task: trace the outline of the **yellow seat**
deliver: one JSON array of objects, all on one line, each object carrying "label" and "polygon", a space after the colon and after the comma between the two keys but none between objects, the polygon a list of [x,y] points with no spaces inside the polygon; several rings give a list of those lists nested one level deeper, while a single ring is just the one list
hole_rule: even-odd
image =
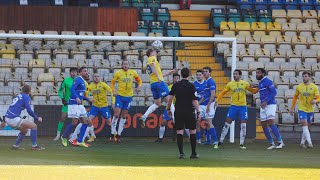
[{"label": "yellow seat", "polygon": [[236,27],[235,29],[235,25],[234,22],[226,22],[224,21],[220,23],[220,32],[227,31],[235,31]]},{"label": "yellow seat", "polygon": [[13,49],[3,49],[1,50],[0,51],[1,57],[3,58],[10,59],[14,59],[15,57],[15,50]]},{"label": "yellow seat", "polygon": [[266,33],[266,26],[264,22],[252,22],[251,27],[252,32],[253,30],[254,35],[265,35]]},{"label": "yellow seat", "polygon": [[239,35],[250,35],[251,33],[250,23],[248,22],[236,22],[236,31],[237,31]]},{"label": "yellow seat", "polygon": [[268,22],[267,25],[267,33],[268,31],[270,36],[271,35],[277,36],[281,35],[281,24],[278,22]]}]

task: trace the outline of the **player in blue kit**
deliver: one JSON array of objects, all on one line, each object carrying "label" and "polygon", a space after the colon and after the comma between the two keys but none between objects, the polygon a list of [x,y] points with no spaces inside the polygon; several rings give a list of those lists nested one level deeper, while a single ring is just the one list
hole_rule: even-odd
[{"label": "player in blue kit", "polygon": [[[273,148],[282,149],[284,146],[284,144],[278,129],[274,122],[276,110],[277,108],[275,96],[276,96],[277,92],[273,83],[269,78],[265,76],[267,74],[266,73],[265,69],[261,68],[257,68],[256,73],[256,79],[259,80],[258,88],[259,88],[260,99],[261,103],[260,108],[260,117],[261,125],[264,131],[266,137],[271,145],[268,149],[275,149]],[[270,133],[268,126],[270,127],[273,133],[276,137],[278,141],[278,146],[276,146]]]},{"label": "player in blue kit", "polygon": [[21,112],[22,110],[26,109],[29,115],[33,117],[35,121],[42,122],[42,118],[37,116],[33,111],[30,106],[31,100],[30,95],[31,91],[31,87],[29,85],[25,85],[22,89],[22,93],[16,96],[13,100],[6,113],[5,118],[5,122],[11,127],[17,129],[21,131],[18,135],[16,142],[12,147],[12,148],[17,149],[21,149],[20,144],[29,130],[30,128],[30,133],[32,144],[32,150],[42,150],[45,149],[37,145],[37,126],[34,122],[26,120],[20,118]]},{"label": "player in blue kit", "polygon": [[[214,105],[215,107],[215,101],[216,85],[214,81],[211,77],[211,75],[212,69],[208,66],[203,68],[203,75],[205,79],[206,83],[205,89],[203,95],[203,100],[200,105],[200,118],[206,120],[207,124],[206,132],[207,136],[207,141],[203,144],[209,145],[213,144],[215,149],[219,148],[218,147],[218,141],[215,127],[214,127],[212,122],[215,114],[215,110]],[[212,143],[211,138],[213,138],[213,142]]]},{"label": "player in blue kit", "polygon": [[[87,84],[85,80],[86,79],[88,75],[88,71],[86,67],[80,67],[78,71],[80,76],[74,79],[73,85],[72,86],[70,90],[71,94],[70,99],[68,105],[68,118],[79,119],[81,120],[83,124],[82,124],[79,137],[78,137],[76,145],[78,145],[84,147],[89,147],[89,145],[84,142],[84,138],[86,130],[88,126],[91,127],[92,123],[90,119],[88,118],[86,109],[85,108],[82,103],[83,99],[84,100],[90,101],[89,100],[86,96],[85,98],[86,87],[87,89],[86,84]],[[62,139],[62,144],[67,147],[67,137],[70,133],[71,131],[76,125],[70,123],[66,128],[63,134]]]},{"label": "player in blue kit", "polygon": [[[196,75],[197,80],[193,83],[195,87],[197,92],[197,97],[200,105],[202,103],[204,99],[203,97],[206,86],[206,81],[204,79],[203,75],[202,70],[197,70]],[[197,120],[196,135],[196,140],[198,144],[201,144],[201,140],[200,127],[201,122]]]}]

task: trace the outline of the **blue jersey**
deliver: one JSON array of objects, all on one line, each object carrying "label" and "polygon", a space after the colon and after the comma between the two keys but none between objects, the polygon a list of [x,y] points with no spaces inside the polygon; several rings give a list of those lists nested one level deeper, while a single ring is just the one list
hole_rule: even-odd
[{"label": "blue jersey", "polygon": [[69,102],[69,105],[72,105],[77,104],[76,98],[79,98],[81,101],[82,103],[83,99],[86,99],[85,95],[86,87],[86,83],[82,77],[80,76],[76,78],[75,78],[73,82],[72,86],[70,90],[71,94]]},{"label": "blue jersey", "polygon": [[203,94],[204,100],[200,105],[208,105],[210,98],[211,94],[211,90],[216,90],[216,85],[214,81],[210,76],[205,82],[206,82],[205,85],[205,89]]},{"label": "blue jersey", "polygon": [[10,119],[17,118],[15,117],[20,117],[22,110],[26,109],[29,115],[33,117],[36,120],[38,120],[38,118],[35,114],[31,108],[30,103],[31,103],[31,99],[29,95],[24,93],[20,93],[22,94],[17,95],[13,100],[7,111],[5,116]]},{"label": "blue jersey", "polygon": [[201,83],[197,81],[196,81],[193,83],[195,87],[196,88],[198,101],[201,101],[199,100],[203,97],[206,86],[206,82],[204,79],[202,83]]},{"label": "blue jersey", "polygon": [[276,101],[275,97],[277,93],[275,87],[273,83],[269,78],[265,77],[259,82],[258,89],[259,87],[259,90],[261,103],[266,102],[267,102],[268,106],[270,104],[276,104]]}]

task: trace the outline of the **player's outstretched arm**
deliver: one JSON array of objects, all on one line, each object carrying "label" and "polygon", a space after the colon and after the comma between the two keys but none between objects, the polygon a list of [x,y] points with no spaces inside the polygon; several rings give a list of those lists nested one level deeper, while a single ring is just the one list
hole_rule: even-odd
[{"label": "player's outstretched arm", "polygon": [[259,89],[257,87],[253,87],[249,86],[248,85],[247,90],[254,94],[258,93]]},{"label": "player's outstretched arm", "polygon": [[115,88],[115,84],[119,78],[119,73],[115,73],[110,85],[112,92],[114,95],[115,97],[116,95]]}]

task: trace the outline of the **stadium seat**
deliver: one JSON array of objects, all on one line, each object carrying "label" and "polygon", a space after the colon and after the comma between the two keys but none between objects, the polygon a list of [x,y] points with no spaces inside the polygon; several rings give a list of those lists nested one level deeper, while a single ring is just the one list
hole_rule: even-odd
[{"label": "stadium seat", "polygon": [[251,24],[253,22],[257,22],[257,18],[256,11],[255,11],[251,9],[244,9],[241,11],[242,17],[244,22],[249,22]]},{"label": "stadium seat", "polygon": [[253,30],[253,35],[258,35],[263,36],[261,35],[266,35],[266,24],[263,22],[252,22],[251,27],[252,32]]},{"label": "stadium seat", "polygon": [[87,53],[85,51],[81,51],[73,50],[71,52],[71,56],[73,59],[80,60],[87,59]]},{"label": "stadium seat", "polygon": [[252,9],[253,8],[252,4],[252,0],[237,0],[237,5],[239,5],[240,9]]},{"label": "stadium seat", "polygon": [[153,14],[155,14],[152,8],[141,8],[139,11],[140,16],[140,20],[143,21],[154,21],[155,19],[155,15]]},{"label": "stadium seat", "polygon": [[312,36],[312,24],[310,23],[301,23],[297,24],[297,31],[299,32],[299,36],[304,36],[302,37],[307,38],[311,36]]},{"label": "stadium seat", "polygon": [[292,40],[291,36],[278,36],[276,40],[278,45],[279,49],[284,49],[291,50],[292,48]]},{"label": "stadium seat", "polygon": [[292,39],[292,43],[294,48],[292,48],[298,50],[302,51],[307,49],[307,39],[303,36],[293,36]]},{"label": "stadium seat", "polygon": [[301,59],[302,55],[301,51],[294,49],[290,50],[287,50],[287,58],[289,62],[294,63],[301,63],[302,61]]},{"label": "stadium seat", "polygon": [[180,35],[180,27],[178,21],[167,21],[169,22],[165,22],[165,26],[166,32],[168,37],[179,37]]},{"label": "stadium seat", "polygon": [[297,0],[284,0],[285,9],[288,10],[297,10],[299,6],[298,7],[298,3]]},{"label": "stadium seat", "polygon": [[313,2],[314,4],[313,0],[297,0],[297,2],[300,6],[300,9],[303,10],[313,10],[314,9]]},{"label": "stadium seat", "polygon": [[18,72],[22,74],[25,73],[26,75],[29,71],[29,59],[14,59],[12,62],[14,68],[14,72]]},{"label": "stadium seat", "polygon": [[10,59],[5,59],[1,58],[0,60],[0,64],[1,72],[7,73],[11,73],[12,71],[12,60]]},{"label": "stadium seat", "polygon": [[283,31],[285,36],[290,36],[290,37],[298,35],[297,34],[297,25],[294,23],[283,23],[282,26],[282,31]]},{"label": "stadium seat", "polygon": [[287,23],[287,14],[285,10],[283,9],[275,9],[277,10],[272,10],[272,17],[274,22],[285,23]]},{"label": "stadium seat", "polygon": [[[135,49],[146,49],[146,41],[133,41],[133,45],[132,48]],[[145,33],[141,32],[132,32],[131,36],[144,37],[146,36]]]},{"label": "stadium seat", "polygon": [[271,10],[278,9],[283,9],[283,0],[267,0],[269,7]]},{"label": "stadium seat", "polygon": [[242,61],[251,62],[253,62],[255,60],[254,57],[254,50],[250,49],[246,48],[248,49],[245,49],[241,51],[240,52],[240,59],[242,59]]},{"label": "stadium seat", "polygon": [[296,76],[296,63],[290,62],[282,62],[280,65],[280,67],[283,72],[283,76],[287,76],[294,77]]},{"label": "stadium seat", "polygon": [[69,57],[69,52],[70,51],[61,49],[57,49],[53,51],[53,54],[55,58],[61,60],[70,58]]},{"label": "stadium seat", "polygon": [[[42,48],[42,39],[27,39],[25,40],[29,43],[27,44],[25,44],[25,48],[29,51],[38,50]],[[37,30],[27,30],[26,34],[39,34],[37,35],[41,34],[41,32]]]},{"label": "stadium seat", "polygon": [[268,9],[267,2],[267,0],[252,0],[252,2],[255,6],[255,9],[258,10],[263,10]]},{"label": "stadium seat", "polygon": [[17,54],[19,57],[19,59],[26,59],[27,60],[34,59],[34,55],[33,51],[18,50],[17,53]]},{"label": "stadium seat", "polygon": [[276,62],[272,62],[268,63],[265,63],[265,69],[267,70],[268,74],[268,76],[270,76],[274,78],[276,77],[280,77],[280,63]]},{"label": "stadium seat", "polygon": [[56,73],[59,74],[61,73],[62,65],[62,60],[52,59],[45,59],[46,70],[47,68],[48,70],[48,72],[54,74]]},{"label": "stadium seat", "polygon": [[281,123],[286,124],[291,124],[295,123],[296,113],[294,113],[294,116],[291,116],[289,112],[281,112],[281,119],[282,119]]},{"label": "stadium seat", "polygon": [[302,23],[302,18],[303,18],[302,14],[300,10],[288,10],[287,13],[287,17],[290,23]]},{"label": "stadium seat", "polygon": [[138,21],[138,32],[142,32],[146,34],[144,35],[148,35],[149,31],[149,25],[147,21]]},{"label": "stadium seat", "polygon": [[230,8],[229,10],[228,8],[227,17],[227,18],[229,22],[233,22],[235,25],[237,22],[241,22],[241,16],[239,10],[237,9]]},{"label": "stadium seat", "polygon": [[307,63],[303,62],[305,63],[298,63],[296,66],[296,68],[298,72],[298,76],[302,76],[302,73],[305,71],[309,71],[309,73],[312,67],[312,63]]},{"label": "stadium seat", "polygon": [[29,63],[29,68],[31,71],[31,72],[35,74],[35,73],[39,74],[40,73],[44,73],[45,71],[45,61],[41,59],[32,59],[34,60],[30,60]]},{"label": "stadium seat", "polygon": [[236,28],[235,23],[233,22],[224,22],[224,21],[220,23],[220,33],[224,32],[223,33],[226,31],[230,31],[235,32]]},{"label": "stadium seat", "polygon": [[121,6],[124,7],[131,7],[131,3],[130,0],[121,0],[120,3],[121,1]]},{"label": "stadium seat", "polygon": [[314,10],[304,10],[302,11],[303,19],[304,19],[306,23],[315,23],[319,22],[317,20],[317,12]]},{"label": "stadium seat", "polygon": [[226,16],[225,9],[221,8],[212,8],[211,11],[210,19],[212,23],[211,22],[211,27],[214,28],[218,28],[220,27],[220,23],[224,21],[226,21]]},{"label": "stadium seat", "polygon": [[[81,40],[79,46],[78,44],[79,51],[84,51],[88,50],[93,51],[94,49],[94,41],[92,40]],[[81,31],[80,30],[79,35],[84,36],[94,36],[93,32],[89,31]]]},{"label": "stadium seat", "polygon": [[90,56],[92,60],[97,60],[104,59],[104,52],[90,52]]},{"label": "stadium seat", "polygon": [[306,49],[302,51],[302,58],[304,62],[309,63],[317,63],[317,51],[312,49]]},{"label": "stadium seat", "polygon": [[13,72],[15,73],[8,74],[7,80],[5,81],[7,81],[7,85],[13,87],[21,87],[22,83],[22,80],[21,82],[23,74],[19,72]]},{"label": "stadium seat", "polygon": [[145,0],[132,0],[131,3],[132,1],[132,6],[137,8],[141,8],[145,7]]},{"label": "stadium seat", "polygon": [[[77,41],[75,40],[62,40],[64,39],[61,40],[62,42],[61,48],[63,49],[70,50],[77,49]],[[77,34],[73,31],[63,31],[62,30],[61,35],[75,35]]]},{"label": "stadium seat", "polygon": [[286,62],[286,49],[275,49],[271,50],[271,56],[274,62],[283,63],[281,62]]},{"label": "stadium seat", "polygon": [[[44,39],[44,41],[43,48],[46,49],[50,50],[53,49],[58,49],[60,45],[59,44],[59,39]],[[56,31],[44,31],[44,34],[47,35],[58,35],[58,32]]]},{"label": "stadium seat", "polygon": [[237,22],[236,25],[236,32],[240,35],[251,35],[251,31],[250,33],[251,28],[249,22]]},{"label": "stadium seat", "polygon": [[155,13],[157,17],[157,21],[161,21],[163,24],[167,21],[170,21],[170,14],[168,8],[159,8],[157,9],[156,9]]},{"label": "stadium seat", "polygon": [[[112,42],[110,41],[100,40],[99,42],[98,40],[98,45],[95,46],[97,51],[101,52],[102,51],[112,51],[113,47],[112,46]],[[97,36],[111,36],[110,32],[100,31],[98,31],[97,34]]]},{"label": "stadium seat", "polygon": [[[24,47],[24,39],[22,38],[8,38],[8,40],[10,43],[11,44],[14,46],[14,49],[22,49],[23,51]],[[19,30],[9,30],[9,32],[7,33],[12,34],[23,34],[23,31]]]},{"label": "stadium seat", "polygon": [[314,0],[314,2],[313,3],[316,11],[320,10],[320,1],[318,0]]},{"label": "stadium seat", "polygon": [[261,36],[261,40],[262,46],[264,49],[268,49],[270,51],[274,50],[275,48],[276,50],[276,38],[275,36],[267,35],[265,36]]},{"label": "stadium seat", "polygon": [[314,36],[316,37],[308,37],[307,41],[309,45],[310,50],[311,49],[318,50],[320,47],[320,37]]},{"label": "stadium seat", "polygon": [[150,32],[157,33],[165,34],[164,33],[164,27],[162,22],[160,21],[154,21],[150,23],[149,24],[150,28]]},{"label": "stadium seat", "polygon": [[270,62],[270,57],[271,55],[269,50],[267,49],[256,49],[255,52],[255,54],[257,61],[266,63],[269,62]]},{"label": "stadium seat", "polygon": [[248,48],[251,49],[255,51],[256,49],[260,49],[261,47],[261,40],[260,42],[261,36],[257,35],[249,35],[251,36],[246,36],[246,43]]},{"label": "stadium seat", "polygon": [[154,8],[155,9],[156,8],[160,8],[161,6],[161,0],[147,0],[147,7]]},{"label": "stadium seat", "polygon": [[281,29],[281,24],[277,22],[268,22],[267,25],[267,31],[269,34],[270,35],[278,36],[281,35],[282,27]]},{"label": "stadium seat", "polygon": [[51,59],[51,51],[49,50],[37,50],[36,53],[36,58],[39,59]]},{"label": "stadium seat", "polygon": [[0,52],[1,58],[12,59],[13,59],[17,56],[15,55],[16,53],[14,49],[1,49]]},{"label": "stadium seat", "polygon": [[[115,41],[115,45],[113,47],[114,51],[119,51],[126,50],[130,49],[129,42],[130,41]],[[127,32],[116,32],[115,31],[114,36],[129,36]]]}]

